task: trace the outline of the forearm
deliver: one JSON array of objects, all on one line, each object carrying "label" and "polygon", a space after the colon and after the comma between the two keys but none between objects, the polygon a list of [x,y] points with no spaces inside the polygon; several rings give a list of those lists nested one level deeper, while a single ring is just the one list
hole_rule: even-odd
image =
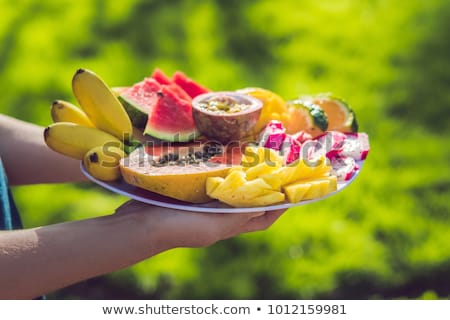
[{"label": "forearm", "polygon": [[159,239],[158,230],[145,220],[145,214],[132,213],[123,215],[114,215],[81,221],[76,221],[27,230],[9,231],[0,231],[0,299],[11,298],[17,299],[32,298],[89,278],[114,271],[131,265],[166,249],[159,244],[164,242]]},{"label": "forearm", "polygon": [[55,152],[48,148],[43,138],[43,128],[39,126],[8,117],[0,114],[0,154],[6,170],[10,184],[14,185],[25,184],[86,181],[86,179],[82,174],[79,167],[80,165],[79,161],[62,155]]}]

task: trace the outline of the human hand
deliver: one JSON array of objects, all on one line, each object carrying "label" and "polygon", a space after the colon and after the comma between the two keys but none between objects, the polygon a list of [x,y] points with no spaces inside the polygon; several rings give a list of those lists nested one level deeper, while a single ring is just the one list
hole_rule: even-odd
[{"label": "human hand", "polygon": [[160,247],[157,251],[162,251],[178,247],[203,247],[211,245],[218,241],[225,239],[244,233],[265,230],[275,222],[282,214],[286,210],[266,211],[247,213],[203,213],[186,211],[153,206],[138,201],[130,200],[116,210],[116,214],[122,215],[134,213],[145,216],[145,220],[148,225],[149,238],[155,241],[154,236],[157,235],[157,241]]}]

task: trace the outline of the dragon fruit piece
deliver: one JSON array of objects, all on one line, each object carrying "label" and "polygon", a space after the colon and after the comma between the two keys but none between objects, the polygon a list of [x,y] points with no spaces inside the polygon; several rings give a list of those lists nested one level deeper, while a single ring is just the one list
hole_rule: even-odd
[{"label": "dragon fruit piece", "polygon": [[331,158],[341,153],[344,143],[347,137],[345,134],[337,131],[329,131],[314,139],[321,144],[316,147],[323,148],[322,152],[327,158]]},{"label": "dragon fruit piece", "polygon": [[359,167],[353,158],[348,156],[337,156],[330,159],[332,167],[331,174],[335,175],[337,177],[338,181],[346,181],[350,180],[355,173],[359,168]]},{"label": "dragon fruit piece", "polygon": [[300,131],[292,135],[292,138],[301,144],[305,143],[307,141],[312,140],[312,135],[304,131]]},{"label": "dragon fruit piece", "polygon": [[340,154],[342,156],[346,156],[351,157],[356,160],[365,160],[367,156],[370,149],[369,141],[367,133],[348,133],[342,147]]},{"label": "dragon fruit piece", "polygon": [[263,130],[259,144],[261,146],[267,148],[273,149],[278,151],[281,149],[282,145],[286,138],[286,130],[283,125],[280,121],[271,120],[267,125],[265,129]]},{"label": "dragon fruit piece", "polygon": [[295,139],[290,135],[286,135],[286,137],[282,145],[281,150],[280,149],[282,156],[283,154],[285,164],[287,165],[295,161],[299,158],[301,149],[301,144]]}]

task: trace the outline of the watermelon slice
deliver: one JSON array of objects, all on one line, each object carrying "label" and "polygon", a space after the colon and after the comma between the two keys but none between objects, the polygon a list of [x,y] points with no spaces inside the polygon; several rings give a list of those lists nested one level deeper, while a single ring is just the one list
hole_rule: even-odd
[{"label": "watermelon slice", "polygon": [[159,68],[155,68],[151,76],[151,78],[155,79],[158,83],[164,85],[168,85],[172,83],[171,79],[161,70]]},{"label": "watermelon slice", "polygon": [[172,77],[172,81],[178,85],[192,98],[193,98],[201,94],[209,92],[210,90],[204,87],[197,83],[193,80],[187,77],[184,73],[180,71],[176,71]]},{"label": "watermelon slice", "polygon": [[153,78],[147,78],[129,88],[122,89],[118,98],[121,102],[129,116],[133,126],[141,129],[144,128],[147,122],[148,114],[157,100],[157,94],[162,88],[160,84]]},{"label": "watermelon slice", "polygon": [[183,99],[190,102],[192,99],[189,94],[185,93],[187,92],[177,84],[170,79],[161,69],[157,68],[155,68],[151,76],[151,78],[152,78],[157,81],[160,85],[165,86],[169,86],[172,91],[182,99]]},{"label": "watermelon slice", "polygon": [[164,85],[165,86],[169,89],[176,95],[181,99],[182,99],[190,103],[191,103],[192,99],[180,86],[175,83],[170,83],[172,84]]},{"label": "watermelon slice", "polygon": [[162,86],[161,90],[157,92],[157,100],[149,112],[147,124],[145,128],[144,134],[152,136],[162,140],[174,142],[185,142],[193,140],[200,135],[197,130],[192,115],[192,108],[191,103],[183,99],[181,99],[167,86]]}]

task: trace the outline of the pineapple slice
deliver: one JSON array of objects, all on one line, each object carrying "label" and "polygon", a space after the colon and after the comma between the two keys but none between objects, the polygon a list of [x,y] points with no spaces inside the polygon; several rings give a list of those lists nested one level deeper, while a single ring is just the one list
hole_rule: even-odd
[{"label": "pineapple slice", "polygon": [[284,191],[286,195],[289,202],[294,203],[300,202],[304,197],[307,191],[311,188],[311,184],[309,183],[301,182],[297,182],[284,187]]},{"label": "pineapple slice", "polygon": [[213,192],[224,180],[224,178],[220,177],[208,177],[206,183],[206,192],[209,197]]},{"label": "pineapple slice", "polygon": [[263,179],[259,178],[247,182],[235,190],[235,193],[241,195],[242,199],[250,200],[267,193],[267,191],[272,191],[272,189],[270,185],[266,183]]},{"label": "pineapple slice", "polygon": [[279,167],[283,164],[283,159],[280,154],[276,151],[272,149],[260,147],[254,147],[250,146],[246,147],[245,151],[242,157],[242,166],[245,168],[250,168],[262,163],[266,163],[270,166],[274,166]]},{"label": "pineapple slice", "polygon": [[333,192],[337,190],[337,176],[322,176],[322,177],[305,180],[300,180],[289,185],[283,187],[284,192],[285,192],[288,199],[291,203],[296,203],[303,200],[308,200],[313,199],[324,196],[329,193]]},{"label": "pineapple slice", "polygon": [[280,192],[274,191],[270,191],[265,194],[260,196],[256,198],[251,201],[253,207],[254,206],[264,206],[282,202],[285,200],[285,194]]},{"label": "pineapple slice", "polygon": [[252,199],[246,199],[238,198],[236,194],[232,196],[226,198],[220,199],[222,202],[226,203],[231,206],[236,207],[248,207],[263,206],[270,205],[282,202],[285,200],[285,194],[281,192],[267,190],[264,194]]},{"label": "pineapple slice", "polygon": [[329,189],[330,182],[331,181],[323,179],[325,180],[320,180],[310,181],[309,183],[311,186],[304,195],[302,199],[303,200],[308,200],[318,198],[323,196],[329,193],[328,191]]},{"label": "pineapple slice", "polygon": [[327,165],[326,159],[323,155],[313,163],[307,163],[301,159],[287,166],[283,166],[283,159],[275,150],[258,147],[247,147],[246,152],[242,157],[242,165],[233,167],[225,178],[213,177],[208,178],[206,183],[207,195],[235,207],[246,207],[263,206],[283,202],[287,196],[288,202],[295,203],[303,200],[319,198],[337,189],[337,177],[330,175],[331,166]]},{"label": "pineapple slice", "polygon": [[[223,195],[227,195],[225,194],[231,193],[246,182],[245,176],[245,172],[236,170],[231,172],[230,172],[218,186],[209,194],[208,195],[212,198],[220,199]],[[209,184],[214,184],[214,180],[212,183]],[[210,179],[212,178],[208,178],[207,181]]]},{"label": "pineapple slice", "polygon": [[262,179],[268,184],[271,186],[272,190],[276,191],[280,191],[282,183],[282,182],[279,176],[273,173],[269,173],[267,174],[263,174],[259,177]]},{"label": "pineapple slice", "polygon": [[278,163],[269,163],[263,162],[261,163],[260,163],[255,166],[251,167],[246,170],[246,176],[248,180],[251,180],[261,176],[262,175],[271,173],[282,166]]},{"label": "pineapple slice", "polygon": [[272,173],[277,176],[280,181],[281,186],[287,185],[299,180],[311,179],[311,178],[323,176],[323,175],[328,173],[332,170],[331,166],[327,165],[326,158],[323,156],[317,160],[313,163],[309,163],[303,160],[299,160],[287,166],[284,166],[279,168]]}]

